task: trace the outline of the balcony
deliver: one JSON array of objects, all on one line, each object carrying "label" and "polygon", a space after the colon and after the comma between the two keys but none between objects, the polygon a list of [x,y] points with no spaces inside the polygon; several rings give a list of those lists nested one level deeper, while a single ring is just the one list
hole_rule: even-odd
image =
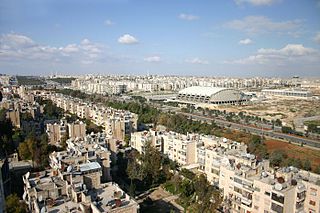
[{"label": "balcony", "polygon": [[253,201],[247,198],[243,197],[241,199],[242,204],[247,205],[245,206],[251,207],[252,202]]}]

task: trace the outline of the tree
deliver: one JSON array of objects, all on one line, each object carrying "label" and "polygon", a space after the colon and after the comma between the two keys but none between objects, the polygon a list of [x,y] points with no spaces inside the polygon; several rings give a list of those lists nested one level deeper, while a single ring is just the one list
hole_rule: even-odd
[{"label": "tree", "polygon": [[178,187],[181,183],[181,179],[179,175],[180,174],[174,174],[171,181],[172,181],[172,182],[174,186],[174,191],[177,192],[178,191]]},{"label": "tree", "polygon": [[286,153],[282,150],[275,150],[275,151],[271,153],[270,158],[270,164],[273,166],[280,166],[280,165],[287,157]]},{"label": "tree", "polygon": [[212,185],[210,185],[205,176],[202,174],[195,179],[194,184],[195,194],[197,195],[197,199],[191,207],[192,208],[193,208],[198,212],[210,213],[211,212],[217,212],[217,208],[221,205],[222,199],[222,197],[219,190],[215,189]]},{"label": "tree", "polygon": [[209,185],[206,178],[202,173],[201,175],[197,177],[195,183],[194,181],[194,186],[196,194],[198,195],[198,200],[203,200],[206,195],[207,185]]},{"label": "tree", "polygon": [[32,157],[28,147],[27,143],[23,142],[24,143],[20,143],[20,146],[19,144],[18,150],[20,158],[24,160],[31,159]]},{"label": "tree", "polygon": [[6,116],[6,110],[4,109],[0,109],[0,155],[4,155],[11,154],[14,150],[14,143],[13,145],[12,140],[13,130],[12,132],[13,127],[11,122]]},{"label": "tree", "polygon": [[294,132],[294,130],[290,127],[286,126],[282,126],[282,132],[288,134],[293,134]]},{"label": "tree", "polygon": [[268,156],[267,148],[266,147],[261,137],[256,135],[252,135],[248,145],[248,152],[255,154],[259,158],[267,158]]},{"label": "tree", "polygon": [[278,126],[282,126],[282,123],[280,119],[276,119],[275,121],[275,125]]},{"label": "tree", "polygon": [[125,146],[125,147],[129,147],[130,145],[131,135],[127,134],[126,134],[124,138]]},{"label": "tree", "polygon": [[27,207],[25,203],[21,202],[20,203],[19,197],[15,194],[10,194],[6,199],[6,206],[5,204],[6,212],[9,213],[27,213]]},{"label": "tree", "polygon": [[129,193],[131,197],[134,197],[135,195],[135,191],[136,187],[133,181],[135,179],[137,179],[142,180],[143,178],[141,171],[141,168],[137,160],[139,158],[139,154],[138,152],[134,150],[129,154],[127,167],[126,171],[128,176],[130,180],[130,184]]},{"label": "tree", "polygon": [[309,159],[305,159],[307,160],[304,160],[303,165],[303,169],[309,171],[311,170],[311,163]]},{"label": "tree", "polygon": [[148,177],[147,182],[149,182],[149,181],[153,184],[157,183],[159,179],[160,175],[161,163],[161,155],[159,151],[151,145],[151,142],[147,142],[145,146],[145,150],[143,155],[141,156],[142,168],[143,173]]}]

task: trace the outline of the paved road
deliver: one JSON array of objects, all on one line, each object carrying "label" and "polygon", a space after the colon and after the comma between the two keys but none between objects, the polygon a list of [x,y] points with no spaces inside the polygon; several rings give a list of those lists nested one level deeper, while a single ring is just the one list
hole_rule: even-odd
[{"label": "paved road", "polygon": [[185,115],[190,117],[193,119],[205,121],[214,121],[217,125],[225,127],[228,127],[232,129],[240,130],[249,132],[253,134],[262,135],[268,136],[273,138],[280,139],[292,142],[301,144],[302,143],[313,147],[320,148],[320,141],[313,140],[306,138],[299,137],[291,135],[275,132],[272,130],[263,130],[259,128],[249,126],[226,121],[224,120],[214,118],[210,118],[205,116],[194,114],[187,113],[176,111],[177,113]]},{"label": "paved road", "polygon": [[193,119],[199,120],[207,122],[209,121],[213,121],[218,125],[223,127],[227,127],[232,129],[244,131],[254,134],[258,135],[262,135],[277,139],[285,140],[291,142],[299,144],[303,143],[304,144],[313,147],[320,148],[320,141],[296,136],[282,133],[276,132],[272,130],[263,130],[260,128],[250,126],[231,122],[216,118],[212,118],[198,114],[193,114],[189,113],[181,112],[179,108],[170,106],[156,106],[159,108],[165,111],[171,111],[191,117]]}]

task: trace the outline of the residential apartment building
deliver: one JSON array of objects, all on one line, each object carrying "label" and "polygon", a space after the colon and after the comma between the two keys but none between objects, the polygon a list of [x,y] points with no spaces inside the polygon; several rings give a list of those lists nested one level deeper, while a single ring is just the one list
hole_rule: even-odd
[{"label": "residential apartment building", "polygon": [[67,125],[68,127],[69,138],[84,138],[86,135],[86,124],[83,122],[78,120],[72,123],[68,123]]},{"label": "residential apartment building", "polygon": [[90,103],[73,97],[53,93],[49,94],[44,93],[40,95],[45,98],[53,101],[59,107],[67,111],[72,112],[81,118],[89,119],[95,124],[104,128],[108,134],[112,135],[115,139],[124,140],[125,135],[129,135],[133,132],[137,131],[137,125],[138,115],[124,110],[118,110],[99,104]]},{"label": "residential apartment building", "polygon": [[20,120],[20,111],[17,109],[9,109],[6,114],[6,117],[11,121],[12,125],[18,128],[20,128],[21,125]]},{"label": "residential apartment building", "polygon": [[59,121],[61,122],[48,123],[46,126],[46,132],[48,136],[49,142],[50,143],[55,145],[59,145],[60,144],[63,137],[67,136],[67,121],[64,119],[63,119]]},{"label": "residential apartment building", "polygon": [[118,94],[125,91],[142,92],[172,91],[178,91],[191,86],[213,87],[236,88],[240,89],[251,88],[283,87],[305,85],[318,84],[318,81],[305,80],[294,78],[290,79],[270,78],[262,78],[260,77],[248,78],[212,77],[168,76],[150,75],[140,76],[100,76],[82,76],[72,81],[72,88],[88,93],[107,94]]},{"label": "residential apartment building", "polygon": [[145,148],[148,142],[149,143],[154,147],[157,148],[160,152],[164,152],[164,141],[162,132],[151,130],[150,131],[136,132],[131,134],[130,146],[135,149],[140,153],[144,153],[145,152]]}]

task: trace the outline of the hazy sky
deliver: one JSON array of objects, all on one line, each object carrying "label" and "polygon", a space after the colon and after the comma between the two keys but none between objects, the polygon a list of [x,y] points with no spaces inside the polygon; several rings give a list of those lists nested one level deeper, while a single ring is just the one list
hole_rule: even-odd
[{"label": "hazy sky", "polygon": [[161,74],[227,76],[282,76],[286,77],[294,75],[307,76],[320,76],[320,1],[316,0],[62,0],[0,0],[0,73],[27,75],[47,75],[52,73],[67,74],[84,74],[88,73],[111,74]]}]

